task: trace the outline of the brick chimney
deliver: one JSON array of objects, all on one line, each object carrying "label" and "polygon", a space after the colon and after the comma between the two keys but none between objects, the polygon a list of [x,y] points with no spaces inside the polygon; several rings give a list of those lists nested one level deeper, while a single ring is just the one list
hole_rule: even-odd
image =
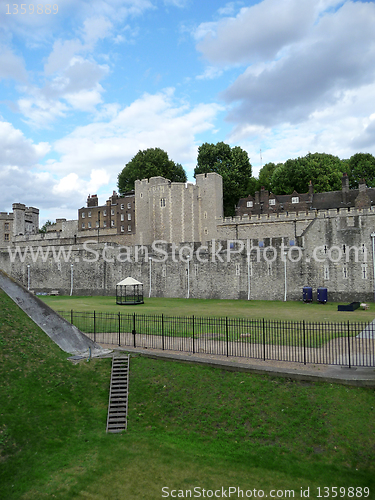
[{"label": "brick chimney", "polygon": [[344,173],[342,177],[342,200],[343,204],[346,204],[348,202],[348,198],[347,194],[349,193],[349,179],[347,173]]}]

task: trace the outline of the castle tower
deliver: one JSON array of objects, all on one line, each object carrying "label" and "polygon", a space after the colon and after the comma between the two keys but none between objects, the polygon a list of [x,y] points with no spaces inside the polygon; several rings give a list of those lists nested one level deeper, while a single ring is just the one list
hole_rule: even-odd
[{"label": "castle tower", "polygon": [[213,172],[211,173],[201,174],[197,174],[196,179],[196,184],[199,188],[199,207],[200,211],[199,218],[199,240],[203,242],[208,241],[217,237],[217,230],[216,226],[219,221],[217,219],[223,219],[223,184],[221,175]]},{"label": "castle tower", "polygon": [[39,228],[39,209],[32,207],[30,207],[25,209],[25,225],[24,234],[35,234],[38,232]]},{"label": "castle tower", "polygon": [[25,216],[26,206],[23,204],[19,203],[15,203],[12,205],[14,217],[13,224],[13,236],[16,236],[25,234]]}]

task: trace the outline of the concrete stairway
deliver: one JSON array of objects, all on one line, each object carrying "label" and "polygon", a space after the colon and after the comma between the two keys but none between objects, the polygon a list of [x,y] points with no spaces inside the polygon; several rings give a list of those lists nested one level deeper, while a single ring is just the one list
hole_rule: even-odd
[{"label": "concrete stairway", "polygon": [[129,374],[129,364],[130,358],[128,354],[127,356],[113,357],[110,387],[109,401],[106,433],[117,433],[127,429],[128,392]]}]

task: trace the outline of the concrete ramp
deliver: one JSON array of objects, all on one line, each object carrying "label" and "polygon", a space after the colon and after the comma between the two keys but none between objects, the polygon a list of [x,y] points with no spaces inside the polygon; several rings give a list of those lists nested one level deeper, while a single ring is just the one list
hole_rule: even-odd
[{"label": "concrete ramp", "polygon": [[47,305],[37,297],[32,294],[24,287],[7,275],[4,271],[0,270],[0,287],[29,317],[35,323],[64,351],[71,354],[87,355],[88,357],[91,349],[91,356],[97,356],[109,353],[112,351],[103,348],[84,335],[83,333],[60,316]]},{"label": "concrete ramp", "polygon": [[373,320],[362,332],[358,334],[356,338],[363,339],[367,338],[368,339],[375,339],[375,320]]}]

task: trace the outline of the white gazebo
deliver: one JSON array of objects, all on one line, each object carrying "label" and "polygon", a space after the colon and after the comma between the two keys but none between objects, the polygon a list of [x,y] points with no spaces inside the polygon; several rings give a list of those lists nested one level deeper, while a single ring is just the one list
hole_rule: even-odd
[{"label": "white gazebo", "polygon": [[140,304],[144,303],[143,296],[143,284],[136,280],[130,277],[128,277],[116,285],[116,303],[120,305],[131,305]]}]

